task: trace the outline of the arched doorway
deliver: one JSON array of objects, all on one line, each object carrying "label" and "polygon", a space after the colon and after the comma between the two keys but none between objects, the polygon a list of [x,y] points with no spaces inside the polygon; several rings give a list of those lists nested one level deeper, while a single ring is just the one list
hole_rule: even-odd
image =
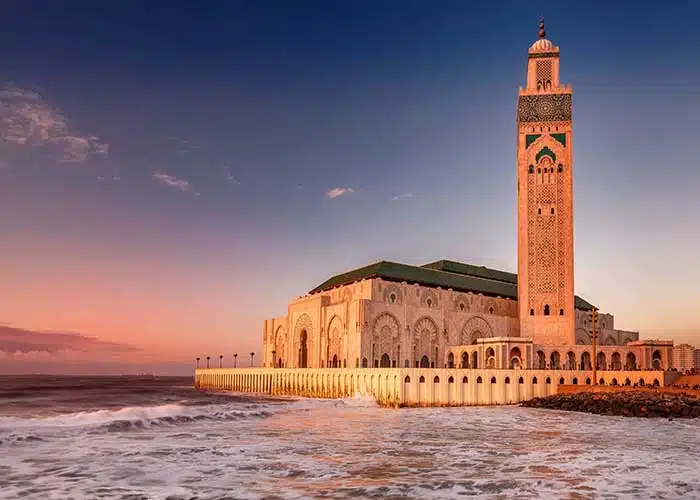
[{"label": "arched doorway", "polygon": [[587,351],[586,351],[581,354],[581,369],[584,370],[590,370],[592,369],[591,358],[591,354]]},{"label": "arched doorway", "polygon": [[308,347],[307,345],[308,335],[306,330],[302,330],[300,337],[299,360],[299,368],[307,368],[308,360]]},{"label": "arched doorway", "polygon": [[636,368],[636,357],[633,352],[629,352],[626,357],[626,369],[629,370],[635,370]]},{"label": "arched doorway", "polygon": [[605,353],[600,351],[597,355],[597,369],[600,370],[605,370],[607,369],[606,358]]},{"label": "arched doorway", "polygon": [[487,368],[491,369],[496,368],[496,363],[495,352],[493,348],[488,348],[486,352],[486,368]]},{"label": "arched doorway", "polygon": [[652,355],[652,369],[657,370],[663,370],[662,356],[660,351],[659,350],[655,350]]},{"label": "arched doorway", "polygon": [[475,350],[472,354],[472,357],[471,368],[475,369],[478,368],[478,354]]},{"label": "arched doorway", "polygon": [[560,369],[560,355],[558,351],[553,351],[550,355],[550,369]]},{"label": "arched doorway", "polygon": [[448,356],[448,368],[454,368],[454,355],[451,351]]},{"label": "arched doorway", "polygon": [[613,370],[621,370],[622,368],[621,356],[618,352],[614,352],[611,357],[611,366]]},{"label": "arched doorway", "polygon": [[521,351],[517,346],[511,349],[509,357],[510,358],[509,367],[512,369],[517,369],[521,368]]},{"label": "arched doorway", "polygon": [[469,366],[469,356],[467,352],[463,352],[461,358],[461,368],[468,368]]},{"label": "arched doorway", "polygon": [[339,363],[337,355],[334,355],[332,360],[331,367],[333,368],[337,368],[339,367]]},{"label": "arched doorway", "polygon": [[420,365],[420,367],[423,368],[429,368],[430,366],[429,358],[425,355],[421,358]]},{"label": "arched doorway", "polygon": [[387,368],[391,367],[391,361],[389,356],[386,352],[381,356],[380,363],[380,367],[383,368]]},{"label": "arched doorway", "polygon": [[537,351],[537,369],[545,369],[546,367],[546,360],[545,355],[543,351]]},{"label": "arched doorway", "polygon": [[576,360],[576,356],[574,352],[570,351],[567,354],[567,368],[570,370],[575,370],[577,365]]}]

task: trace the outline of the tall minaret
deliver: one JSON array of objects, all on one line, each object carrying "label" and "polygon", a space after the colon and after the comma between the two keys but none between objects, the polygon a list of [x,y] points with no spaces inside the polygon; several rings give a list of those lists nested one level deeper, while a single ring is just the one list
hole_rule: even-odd
[{"label": "tall minaret", "polygon": [[570,86],[561,86],[559,79],[559,48],[547,39],[543,19],[540,24],[539,39],[528,49],[527,86],[519,90],[517,117],[518,130],[517,145],[518,191],[518,296],[521,337],[531,337],[536,344],[552,345],[575,344],[573,228],[572,93]]}]

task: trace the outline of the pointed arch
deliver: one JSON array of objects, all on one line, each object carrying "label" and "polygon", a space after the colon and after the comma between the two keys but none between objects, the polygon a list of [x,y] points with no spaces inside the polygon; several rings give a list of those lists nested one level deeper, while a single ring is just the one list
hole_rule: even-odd
[{"label": "pointed arch", "polygon": [[286,365],[287,355],[286,349],[287,343],[287,333],[283,325],[279,325],[275,332],[273,343],[274,357],[273,362],[273,366],[281,367]]},{"label": "pointed arch", "polygon": [[313,323],[310,316],[305,313],[300,315],[295,324],[293,332],[293,349],[292,357],[295,361],[294,365],[298,367],[309,367],[311,364],[311,355],[314,336],[313,331]]},{"label": "pointed arch", "polygon": [[[397,318],[390,313],[384,312],[377,316],[373,322],[372,331],[372,342],[374,345],[374,353],[375,359],[387,352],[391,360],[398,360],[398,354],[397,349],[400,344],[400,324]],[[374,359],[371,364],[374,366]]]},{"label": "pointed arch", "polygon": [[439,357],[439,344],[438,327],[435,321],[430,316],[423,316],[416,321],[413,328],[415,351],[415,359],[420,360],[422,367],[424,358],[429,359],[434,365],[439,362],[436,358],[436,349]]},{"label": "pointed arch", "polygon": [[341,341],[344,331],[343,323],[339,315],[333,315],[328,324],[326,332],[326,352],[321,354],[322,359],[327,361],[328,366],[333,366],[332,360],[336,357],[338,359],[342,359],[345,357],[342,351]]}]

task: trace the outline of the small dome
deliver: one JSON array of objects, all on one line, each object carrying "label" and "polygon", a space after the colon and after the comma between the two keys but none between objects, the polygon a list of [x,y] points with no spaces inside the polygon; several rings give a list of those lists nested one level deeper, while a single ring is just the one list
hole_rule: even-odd
[{"label": "small dome", "polygon": [[549,39],[541,38],[532,44],[531,50],[536,51],[550,51],[554,49],[554,45]]}]

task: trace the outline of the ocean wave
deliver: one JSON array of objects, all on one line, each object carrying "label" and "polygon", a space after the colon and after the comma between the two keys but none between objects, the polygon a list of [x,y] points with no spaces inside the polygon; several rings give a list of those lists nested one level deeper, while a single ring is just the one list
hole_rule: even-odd
[{"label": "ocean wave", "polygon": [[126,407],[114,410],[85,411],[40,418],[26,418],[10,417],[0,418],[0,431],[10,431],[10,436],[19,429],[83,428],[88,429],[104,429],[108,431],[120,431],[158,426],[171,425],[207,420],[218,421],[238,420],[253,418],[264,418],[272,415],[273,411],[263,408],[242,408],[230,405],[189,406],[181,404],[166,404],[155,406],[148,406]]}]

